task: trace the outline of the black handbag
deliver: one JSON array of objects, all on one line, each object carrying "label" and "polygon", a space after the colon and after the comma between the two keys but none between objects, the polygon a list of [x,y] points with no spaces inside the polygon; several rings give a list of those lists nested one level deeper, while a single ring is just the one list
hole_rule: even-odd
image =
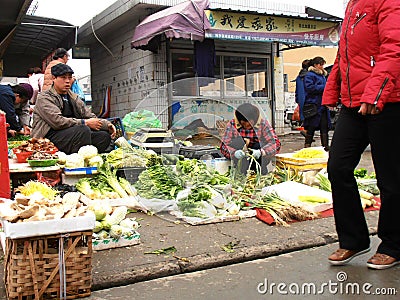
[{"label": "black handbag", "polygon": [[318,109],[316,104],[310,103],[306,103],[308,104],[304,104],[303,109],[303,114],[304,118],[309,118],[314,116],[318,113]]}]

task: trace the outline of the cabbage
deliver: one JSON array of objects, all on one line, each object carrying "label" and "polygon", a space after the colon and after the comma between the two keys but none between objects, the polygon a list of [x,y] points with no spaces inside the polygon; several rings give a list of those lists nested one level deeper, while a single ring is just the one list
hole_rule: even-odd
[{"label": "cabbage", "polygon": [[89,167],[96,167],[98,168],[102,166],[103,164],[103,159],[98,155],[95,156],[89,159],[88,164]]},{"label": "cabbage", "polygon": [[104,219],[106,216],[107,215],[105,210],[101,208],[97,208],[96,206],[96,210],[95,208],[94,213],[96,217],[96,221],[100,221]]},{"label": "cabbage", "polygon": [[57,155],[58,159],[58,164],[64,165],[66,162],[67,158],[67,154],[63,152],[59,151],[54,154]]},{"label": "cabbage", "polygon": [[84,159],[82,156],[77,153],[72,153],[74,154],[67,155],[67,157],[65,165],[66,168],[81,168],[85,166]]},{"label": "cabbage", "polygon": [[95,226],[93,230],[93,232],[97,233],[101,231],[103,228],[103,224],[102,226],[101,222],[97,221],[95,221]]},{"label": "cabbage", "polygon": [[78,154],[82,156],[85,159],[89,159],[97,155],[98,154],[98,150],[95,146],[91,145],[87,145],[83,146],[78,150]]}]

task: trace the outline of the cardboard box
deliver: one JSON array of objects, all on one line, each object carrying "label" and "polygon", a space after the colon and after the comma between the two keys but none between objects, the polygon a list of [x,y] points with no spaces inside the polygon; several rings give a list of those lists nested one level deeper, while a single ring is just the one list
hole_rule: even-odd
[{"label": "cardboard box", "polygon": [[115,248],[131,246],[136,245],[140,243],[140,235],[137,231],[133,236],[129,237],[122,237],[117,240],[112,238],[104,239],[100,240],[98,239],[94,239],[92,240],[92,244],[93,250],[97,251]]},{"label": "cardboard box", "polygon": [[11,223],[5,220],[2,220],[3,229],[6,237],[12,239],[31,237],[50,235],[72,232],[81,231],[93,230],[95,223],[95,217],[94,212],[88,211],[85,216],[82,216],[70,218],[66,218],[54,220],[36,221],[17,223]]}]

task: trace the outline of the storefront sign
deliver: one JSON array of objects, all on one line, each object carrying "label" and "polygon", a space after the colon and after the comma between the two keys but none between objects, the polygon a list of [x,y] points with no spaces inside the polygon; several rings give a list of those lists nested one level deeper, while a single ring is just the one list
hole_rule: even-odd
[{"label": "storefront sign", "polygon": [[321,46],[336,46],[338,42],[340,27],[339,22],[317,20],[305,18],[286,16],[263,15],[236,13],[224,11],[220,11],[206,10],[206,15],[211,25],[211,29],[207,29],[205,33],[206,38],[230,40],[255,41],[272,42],[274,41],[289,44],[297,44]]}]

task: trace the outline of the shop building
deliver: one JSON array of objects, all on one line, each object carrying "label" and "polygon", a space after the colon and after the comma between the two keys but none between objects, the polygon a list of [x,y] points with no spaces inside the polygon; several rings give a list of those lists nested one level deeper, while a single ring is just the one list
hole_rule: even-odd
[{"label": "shop building", "polygon": [[336,46],[341,19],[312,10],[312,15],[306,12],[304,6],[279,4],[267,1],[245,1],[241,0],[223,1],[194,0],[190,1],[164,0],[119,0],[80,28],[78,32],[78,47],[90,50],[92,104],[93,110],[98,112],[105,103],[104,98],[108,95],[110,117],[121,116],[138,109],[152,110],[162,122],[164,127],[183,127],[200,117],[206,126],[213,128],[217,120],[226,120],[231,118],[235,107],[244,102],[254,101],[274,126],[278,134],[284,130],[284,81],[282,51],[285,45],[292,47],[313,45],[320,46]]}]

